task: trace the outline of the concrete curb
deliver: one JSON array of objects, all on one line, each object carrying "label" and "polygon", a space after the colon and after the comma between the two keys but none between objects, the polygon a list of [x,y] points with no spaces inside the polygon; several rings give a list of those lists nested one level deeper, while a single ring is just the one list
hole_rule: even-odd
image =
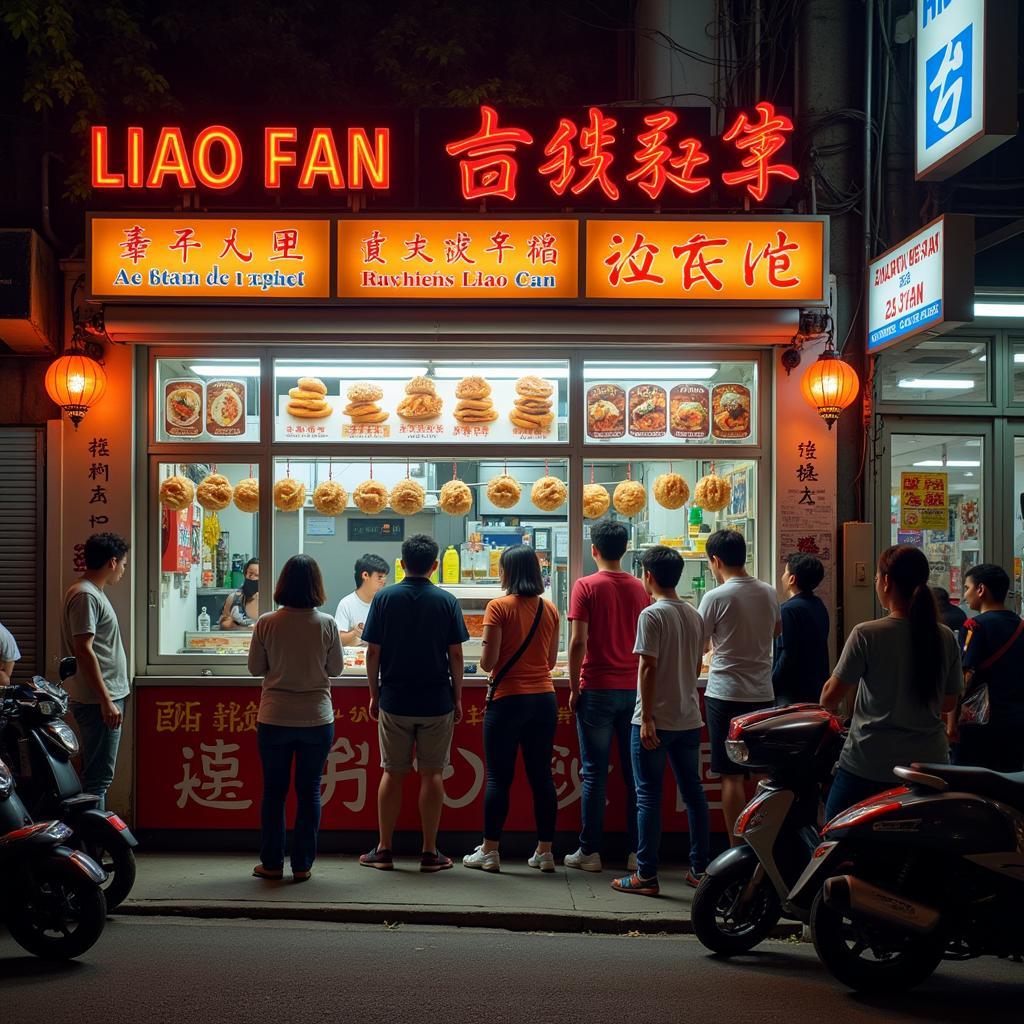
[{"label": "concrete curb", "polygon": [[[172,900],[127,901],[112,913],[116,916],[167,916],[212,919],[234,919],[315,921],[356,924],[401,924],[496,929],[520,932],[534,932],[660,935],[693,935],[690,918],[675,918],[555,912],[525,909],[516,911],[455,907],[414,907],[389,904],[341,904],[314,906],[303,903],[196,902]],[[777,939],[801,935],[801,925],[779,925],[773,934]]]}]

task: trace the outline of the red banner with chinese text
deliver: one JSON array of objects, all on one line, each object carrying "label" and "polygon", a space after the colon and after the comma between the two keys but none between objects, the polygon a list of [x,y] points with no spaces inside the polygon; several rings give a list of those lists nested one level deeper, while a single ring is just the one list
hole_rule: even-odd
[{"label": "red banner with chinese text", "polygon": [[[136,803],[139,829],[258,829],[262,779],[255,734],[260,687],[177,687],[140,687],[136,695]],[[366,691],[357,687],[335,687],[332,692],[335,711],[335,737],[322,780],[323,828],[330,830],[376,830],[376,790],[381,774],[376,724],[367,715]],[[464,692],[465,720],[455,730],[450,767],[445,773],[445,808],[441,827],[453,831],[477,831],[482,827],[485,774],[482,725],[484,689],[473,687]],[[566,704],[568,691],[559,690],[559,718],[551,766],[559,801],[558,830],[578,830],[582,787],[576,726]],[[531,791],[520,763],[512,791],[507,829],[532,832],[534,826]],[[624,832],[624,801],[618,752],[613,746],[607,791],[606,830]],[[670,832],[687,832],[686,812],[668,773],[663,800],[663,830]],[[702,772],[711,807],[713,827],[721,828],[718,778],[709,774],[707,745],[702,747]],[[410,780],[398,827],[418,829],[414,778]]]}]

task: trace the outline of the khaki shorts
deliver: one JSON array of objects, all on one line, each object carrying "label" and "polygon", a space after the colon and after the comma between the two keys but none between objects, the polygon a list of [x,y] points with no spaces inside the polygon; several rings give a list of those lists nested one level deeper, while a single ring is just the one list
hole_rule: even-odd
[{"label": "khaki shorts", "polygon": [[417,768],[420,772],[441,772],[448,766],[450,749],[454,726],[454,712],[439,716],[427,716],[423,717],[396,715],[379,711],[378,731],[381,754],[381,767],[389,772],[404,773],[413,770],[414,748]]}]

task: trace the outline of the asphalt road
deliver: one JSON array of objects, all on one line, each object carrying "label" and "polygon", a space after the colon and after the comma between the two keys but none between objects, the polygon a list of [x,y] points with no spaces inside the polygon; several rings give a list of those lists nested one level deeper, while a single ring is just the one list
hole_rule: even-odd
[{"label": "asphalt road", "polygon": [[78,962],[53,966],[23,954],[6,934],[0,936],[0,1003],[3,1021],[31,1019],[51,1024],[105,1020],[234,1024],[238,1022],[438,1022],[442,1024],[519,1021],[600,1024],[628,1021],[773,1022],[824,1021],[830,1024],[865,1021],[1021,1021],[1024,965],[987,960],[943,966],[929,984],[901,999],[864,999],[850,994],[827,978],[808,944],[769,942],[757,954],[732,962],[715,962],[693,938],[538,934],[409,926],[400,927],[242,921],[225,922],[178,918],[112,919],[96,948]]}]

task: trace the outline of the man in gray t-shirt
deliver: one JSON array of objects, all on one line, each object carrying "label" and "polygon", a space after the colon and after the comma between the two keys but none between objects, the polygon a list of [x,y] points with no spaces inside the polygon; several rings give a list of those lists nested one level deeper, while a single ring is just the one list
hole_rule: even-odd
[{"label": "man in gray t-shirt", "polygon": [[0,624],[0,686],[5,686],[10,684],[15,663],[20,660],[21,654],[14,636],[6,627]]},{"label": "man in gray t-shirt", "polygon": [[124,575],[129,547],[128,542],[114,533],[93,534],[85,544],[86,573],[65,594],[61,626],[62,653],[75,655],[78,671],[64,682],[72,701],[72,712],[82,737],[83,790],[99,797],[101,809],[114,775],[125,701],[130,689],[126,657],[115,612],[105,592],[106,586],[119,581]]}]

